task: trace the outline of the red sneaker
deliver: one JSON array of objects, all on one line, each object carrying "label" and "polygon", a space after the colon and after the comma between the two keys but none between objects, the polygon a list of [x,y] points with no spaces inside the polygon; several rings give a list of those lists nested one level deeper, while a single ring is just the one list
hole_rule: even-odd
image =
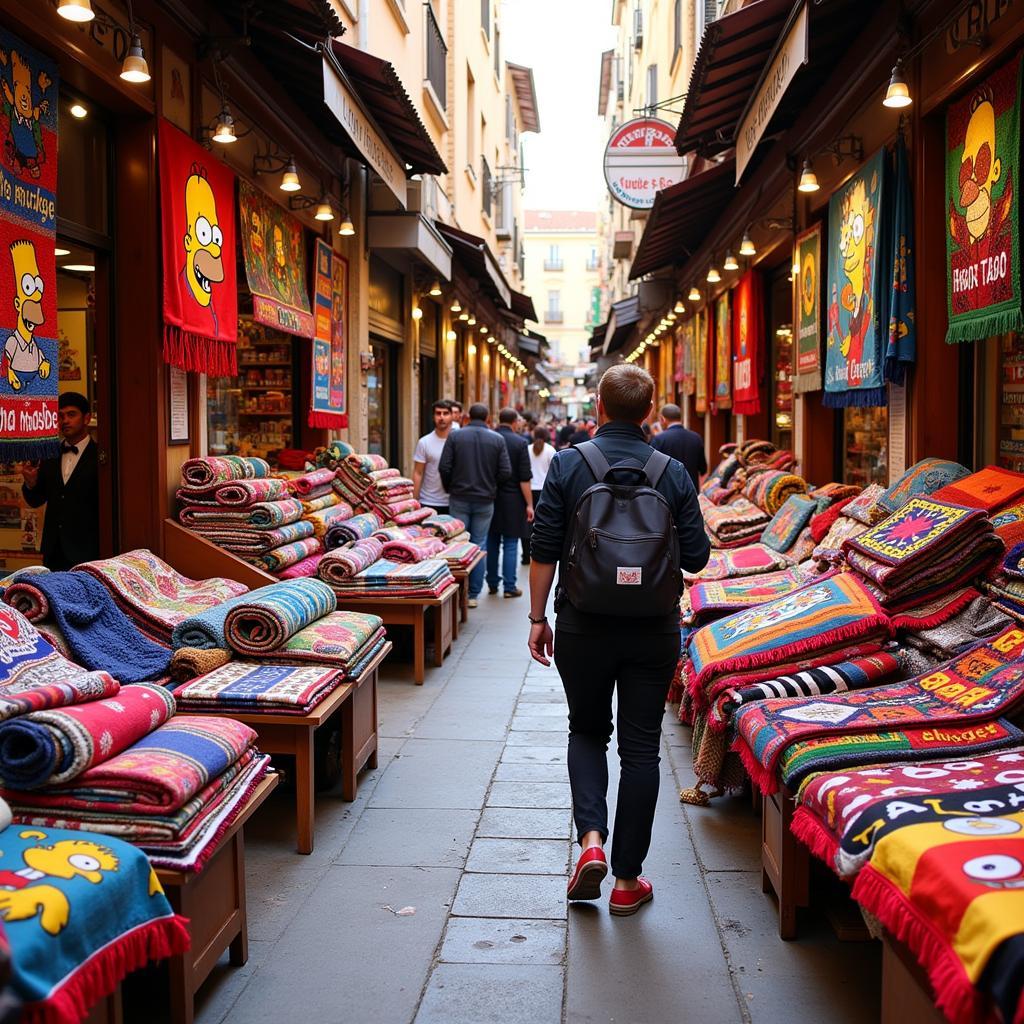
[{"label": "red sneaker", "polygon": [[604,852],[601,847],[591,847],[581,854],[568,885],[567,894],[568,900],[594,900],[599,898],[601,883],[607,874],[608,868]]},{"label": "red sneaker", "polygon": [[608,908],[613,915],[624,916],[633,914],[644,904],[650,902],[653,898],[653,886],[647,879],[641,876],[637,879],[638,887],[634,890],[624,890],[612,889]]}]

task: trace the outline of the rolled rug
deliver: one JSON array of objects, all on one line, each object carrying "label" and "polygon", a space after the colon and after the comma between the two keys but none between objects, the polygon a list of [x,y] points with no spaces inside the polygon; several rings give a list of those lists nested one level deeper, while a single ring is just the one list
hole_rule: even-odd
[{"label": "rolled rug", "polygon": [[333,489],[329,492],[311,500],[303,500],[300,502],[303,514],[308,514],[342,504],[342,499]]},{"label": "rolled rug", "polygon": [[220,486],[212,492],[214,500],[220,505],[246,507],[262,502],[286,499],[292,497],[286,480],[274,478],[266,479],[242,480]]},{"label": "rolled rug", "polygon": [[380,506],[381,510],[388,518],[392,518],[403,513],[414,512],[422,507],[418,501],[410,495],[410,496],[404,499],[386,503]]},{"label": "rolled rug", "polygon": [[352,518],[352,508],[344,503],[339,504],[310,513],[306,513],[304,521],[310,523],[313,529],[313,534],[319,538],[325,537],[330,526],[335,523],[339,523]]},{"label": "rolled rug", "polygon": [[322,468],[288,481],[290,490],[301,498],[308,496],[312,492],[327,485],[329,486],[335,477],[335,472],[327,468]]},{"label": "rolled rug", "polygon": [[283,580],[316,577],[319,563],[322,557],[322,551],[305,558],[298,562],[285,568],[276,574],[278,578]]},{"label": "rolled rug", "polygon": [[50,611],[49,602],[45,594],[30,582],[25,580],[10,584],[3,593],[3,601],[23,614],[29,621],[34,622],[50,618]]},{"label": "rolled rug", "polygon": [[269,529],[286,525],[301,520],[304,510],[304,504],[296,499],[288,499],[277,501],[259,502],[237,511],[219,507],[203,506],[191,506],[183,508],[179,513],[179,523],[188,528],[196,529],[208,525],[228,527],[249,527],[257,529]]},{"label": "rolled rug", "polygon": [[465,531],[465,524],[460,520],[452,516],[435,514],[422,521],[422,527],[434,534],[443,538],[451,538]]},{"label": "rolled rug", "polygon": [[372,454],[359,454],[355,453],[346,457],[345,462],[346,466],[350,467],[357,473],[368,475],[376,471],[389,469],[387,460],[380,455]]},{"label": "rolled rug", "polygon": [[398,562],[412,563],[421,561],[438,556],[446,547],[445,542],[439,538],[433,537],[404,540],[390,540],[383,545],[382,557]]},{"label": "rolled rug", "polygon": [[297,541],[272,550],[261,556],[246,558],[253,564],[271,574],[276,574],[294,565],[307,558],[322,552],[324,548],[323,542],[315,537],[309,537],[303,540]]},{"label": "rolled rug", "polygon": [[219,546],[241,554],[262,554],[291,543],[314,535],[314,528],[312,523],[305,520],[301,520],[286,525],[267,530],[246,528],[222,529],[206,526],[193,530]]},{"label": "rolled rug", "polygon": [[195,488],[207,488],[232,480],[270,477],[270,465],[264,459],[235,456],[196,458],[187,460],[182,467],[182,481],[185,486]]},{"label": "rolled rug", "polygon": [[325,547],[330,551],[347,543],[368,538],[383,525],[380,519],[375,513],[365,513],[340,522],[332,523],[328,529],[325,539]]},{"label": "rolled rug", "polygon": [[432,509],[425,507],[421,507],[414,510],[405,511],[391,516],[396,525],[402,526],[416,524],[428,519],[434,514]]},{"label": "rolled rug", "polygon": [[172,656],[170,666],[170,674],[173,681],[180,684],[221,667],[232,659],[232,653],[228,650],[216,648],[208,649],[184,647],[176,650]]},{"label": "rolled rug", "polygon": [[231,608],[251,595],[247,593],[224,601],[216,605],[188,617],[176,624],[171,635],[171,646],[176,651],[181,648],[195,648],[203,650],[230,650],[224,631],[224,621]]},{"label": "rolled rug", "polygon": [[167,721],[175,712],[174,698],[166,688],[148,684],[121,687],[116,697],[66,707],[34,712],[0,724],[0,786],[13,789],[33,789],[67,781],[124,750]]},{"label": "rolled rug", "polygon": [[336,583],[350,579],[371,565],[382,557],[383,545],[379,539],[371,537],[356,542],[345,547],[332,550],[323,555],[318,566],[318,574],[320,579],[328,583]]},{"label": "rolled rug", "polygon": [[284,645],[289,638],[336,609],[337,602],[333,590],[320,580],[311,578],[285,581],[250,593],[247,600],[236,605],[227,613],[224,625],[225,636],[231,648],[243,655],[262,656]]}]

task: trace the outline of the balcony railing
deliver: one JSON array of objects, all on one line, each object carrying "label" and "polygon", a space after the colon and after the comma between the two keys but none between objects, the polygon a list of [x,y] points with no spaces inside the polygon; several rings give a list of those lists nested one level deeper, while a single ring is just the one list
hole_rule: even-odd
[{"label": "balcony railing", "polygon": [[446,109],[447,97],[446,77],[447,49],[444,38],[433,11],[432,6],[429,2],[425,4],[426,14],[426,42],[427,78],[442,109]]},{"label": "balcony railing", "polygon": [[564,320],[564,313],[560,310],[546,310],[544,315],[545,323],[558,324],[562,323]]},{"label": "balcony railing", "polygon": [[557,259],[544,259],[544,270],[548,272],[560,272],[564,270],[564,261],[559,258]]}]

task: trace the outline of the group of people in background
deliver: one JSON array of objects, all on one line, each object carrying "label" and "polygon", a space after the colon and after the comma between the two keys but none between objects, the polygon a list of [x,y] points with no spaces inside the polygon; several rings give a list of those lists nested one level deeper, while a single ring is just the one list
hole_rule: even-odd
[{"label": "group of people in background", "polygon": [[[505,599],[523,596],[517,580],[518,566],[530,564],[530,540],[535,509],[555,452],[591,440],[599,425],[595,419],[541,422],[531,413],[522,414],[510,407],[500,410],[493,430],[489,408],[480,402],[465,410],[456,400],[438,399],[432,406],[434,430],[419,439],[414,454],[413,481],[415,497],[425,506],[464,521],[472,542],[487,551],[486,561],[472,570],[469,581],[469,606],[475,608],[485,581],[491,596],[503,592]],[[679,406],[667,403],[653,423],[644,423],[644,435],[652,447],[682,462],[696,487],[707,469],[702,436],[684,427]]]}]

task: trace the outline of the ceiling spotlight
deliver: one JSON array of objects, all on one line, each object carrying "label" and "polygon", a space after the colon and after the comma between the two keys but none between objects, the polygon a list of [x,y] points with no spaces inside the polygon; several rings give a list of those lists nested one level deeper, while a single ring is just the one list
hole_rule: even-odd
[{"label": "ceiling spotlight", "polygon": [[225,101],[220,113],[217,117],[212,135],[212,141],[222,144],[231,144],[237,141],[234,120]]},{"label": "ceiling spotlight", "polygon": [[731,251],[728,251],[725,258],[723,266],[726,271],[735,271],[739,269],[738,263]]},{"label": "ceiling spotlight", "polygon": [[819,190],[820,186],[812,165],[810,159],[806,158],[803,165],[798,185],[798,191],[805,193],[813,193]]},{"label": "ceiling spotlight", "polygon": [[60,269],[67,271],[83,273],[91,273],[95,271],[95,265],[83,263],[70,263],[68,264],[62,265]]},{"label": "ceiling spotlight", "polygon": [[138,32],[134,33],[127,53],[122,64],[122,69],[120,75],[120,79],[136,84],[148,82],[151,77]]},{"label": "ceiling spotlight", "polygon": [[912,101],[908,85],[904,77],[902,69],[902,60],[898,60],[892,71],[883,104],[887,108],[900,109],[910,106]]},{"label": "ceiling spotlight", "polygon": [[291,192],[299,191],[301,188],[301,184],[293,157],[289,159],[283,173],[279,186],[282,191]]},{"label": "ceiling spotlight", "polygon": [[457,340],[457,333],[453,330],[448,330],[446,334],[446,340],[449,342],[453,342]]},{"label": "ceiling spotlight", "polygon": [[702,296],[696,285],[691,287],[688,296],[688,300],[691,302],[701,302]]},{"label": "ceiling spotlight", "polygon": [[748,229],[744,233],[739,249],[739,255],[746,257],[752,257],[756,255],[756,248]]},{"label": "ceiling spotlight", "polygon": [[355,235],[355,230],[354,225],[348,213],[344,212],[339,226],[338,233],[341,236],[349,237]]},{"label": "ceiling spotlight", "polygon": [[85,119],[88,115],[88,110],[85,106],[78,102],[74,102],[69,106],[69,111],[72,116],[77,119]]},{"label": "ceiling spotlight", "polygon": [[[479,333],[483,335],[487,335],[489,328],[485,325],[481,325],[479,329]],[[494,339],[489,339],[492,344]]]},{"label": "ceiling spotlight", "polygon": [[438,297],[442,295],[442,289],[439,281],[435,279],[430,289],[429,294],[434,297]]},{"label": "ceiling spotlight", "polygon": [[67,20],[74,22],[87,22],[93,20],[95,13],[92,9],[90,0],[60,0],[57,9],[57,13]]},{"label": "ceiling spotlight", "polygon": [[714,284],[721,282],[721,276],[717,268],[712,264],[709,268],[706,279],[708,283]]},{"label": "ceiling spotlight", "polygon": [[70,250],[66,248],[59,247],[55,247],[54,252],[55,257],[61,257],[65,256],[70,255]]}]

